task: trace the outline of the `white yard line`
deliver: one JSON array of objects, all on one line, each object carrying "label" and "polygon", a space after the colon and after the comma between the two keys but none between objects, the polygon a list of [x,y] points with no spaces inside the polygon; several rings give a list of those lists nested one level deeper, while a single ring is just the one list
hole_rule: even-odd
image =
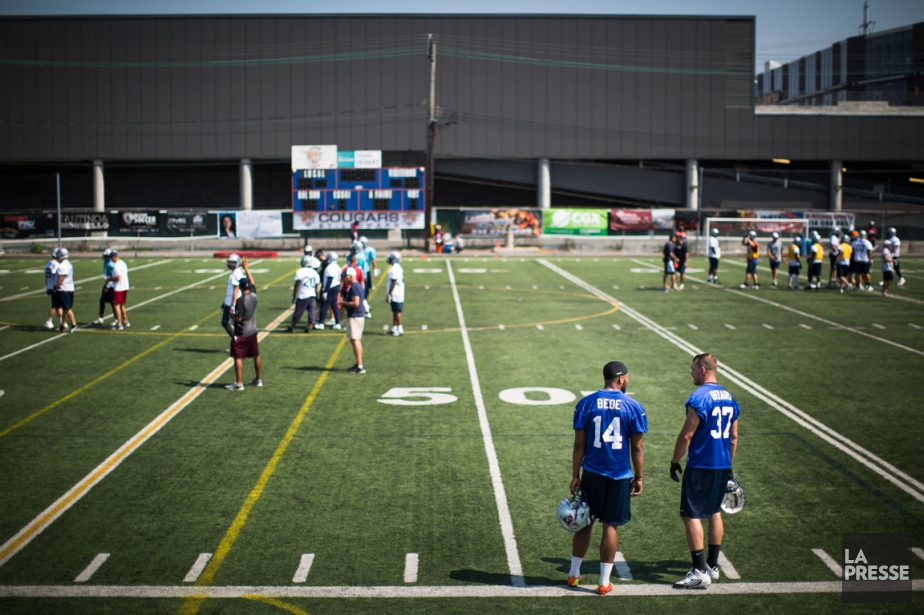
[{"label": "white yard line", "polygon": [[[826,324],[834,328],[844,330],[850,332],[899,348],[918,355],[924,356],[924,352],[865,332],[856,328],[852,328],[800,310],[757,296],[751,292],[744,292],[739,290],[728,288],[723,288],[723,290],[791,312]],[[658,269],[654,265],[632,258],[631,261],[654,269]]]},{"label": "white yard line", "polygon": [[315,555],[316,554],[304,554],[301,556],[299,565],[293,577],[292,582],[295,583],[305,583],[311,568]]},{"label": "white yard line", "polygon": [[188,572],[183,580],[184,583],[195,583],[201,575],[210,560],[211,560],[213,553],[201,553]]},{"label": "white yard line", "polygon": [[[193,401],[234,364],[229,357],[163,412],[120,447],[116,451],[7,541],[0,546],[0,566],[4,565],[7,561],[26,546],[71,507],[114,470],[129,456]],[[262,332],[258,334],[258,341],[262,341],[269,333],[292,313],[295,308],[289,307],[284,311]]]},{"label": "white yard line", "polygon": [[[236,599],[257,595],[262,597],[284,599],[314,598],[321,599],[366,598],[525,598],[585,597],[600,600],[595,591],[584,588],[569,588],[557,585],[521,587],[505,585],[389,586],[186,586],[51,585],[28,585],[24,586],[0,586],[0,598],[182,598],[201,596],[211,599]],[[733,583],[715,583],[698,595],[825,594],[838,594],[842,592],[842,582],[838,580],[821,582]],[[616,585],[607,596],[672,596],[681,601],[688,601],[690,592],[674,590],[671,583],[658,584],[628,583]],[[912,591],[924,591],[924,580],[912,580]]]},{"label": "white yard line", "polygon": [[625,581],[632,581],[634,578],[622,552],[617,551],[615,555],[614,566],[619,579]]},{"label": "white yard line", "polygon": [[[816,419],[783,399],[754,382],[721,361],[719,365],[722,374],[730,380],[781,413],[895,485],[919,501],[924,503],[924,484]],[[539,263],[555,271],[570,281],[606,301],[620,304],[620,312],[634,319],[677,347],[693,356],[703,351],[662,326],[588,283],[544,259],[539,259]]]},{"label": "white yard line", "polygon": [[741,578],[740,575],[727,557],[724,552],[720,551],[718,558],[718,564],[724,574],[728,579],[737,580]]},{"label": "white yard line", "polygon": [[506,495],[495,448],[472,349],[454,276],[451,261],[446,260],[453,297],[456,307],[471,382],[494,491],[512,584],[515,587],[524,587],[525,583]]},{"label": "white yard line", "polygon": [[405,560],[404,579],[404,583],[416,583],[418,577],[419,555],[416,553],[408,553]]},{"label": "white yard line", "polygon": [[75,583],[83,583],[89,581],[94,573],[99,569],[106,560],[110,557],[110,553],[100,553],[90,563],[74,580]]},{"label": "white yard line", "polygon": [[924,549],[917,547],[913,547],[911,550],[916,556],[923,560],[924,560]]},{"label": "white yard line", "polygon": [[839,563],[835,560],[822,549],[818,548],[813,548],[812,551],[837,577],[842,578],[843,576],[843,570]]}]

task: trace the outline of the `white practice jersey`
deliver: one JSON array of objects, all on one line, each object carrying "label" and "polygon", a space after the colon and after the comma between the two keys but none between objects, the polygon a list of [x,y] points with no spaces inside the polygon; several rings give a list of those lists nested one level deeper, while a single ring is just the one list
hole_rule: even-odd
[{"label": "white practice jersey", "polygon": [[239,286],[240,280],[247,276],[242,267],[238,267],[233,270],[229,276],[227,284],[226,295],[224,302],[225,306],[231,307],[234,300],[235,287]]},{"label": "white practice jersey", "polygon": [[868,240],[860,238],[856,240],[852,243],[853,257],[855,262],[870,262],[870,254],[872,250],[872,245]]},{"label": "white practice jersey", "polygon": [[73,266],[69,260],[65,260],[58,263],[57,274],[59,277],[64,275],[64,279],[59,290],[73,292],[75,289],[73,274]]},{"label": "white practice jersey", "polygon": [[395,303],[403,303],[405,298],[405,288],[403,267],[398,263],[396,263],[390,268],[386,282],[386,289],[391,289],[393,280],[395,284],[394,288],[391,292],[391,300]]},{"label": "white practice jersey", "polygon": [[58,268],[59,262],[55,259],[51,259],[46,265],[44,270],[46,281],[46,289],[51,290],[55,288],[58,280]]},{"label": "white practice jersey", "polygon": [[836,234],[832,234],[829,239],[829,255],[836,255],[839,251],[840,238]]},{"label": "white practice jersey", "polygon": [[[325,287],[333,288],[341,285],[341,267],[335,262],[331,262],[325,270],[324,279]],[[327,279],[331,279],[329,285],[327,283]]]},{"label": "white practice jersey", "polygon": [[708,256],[711,258],[721,258],[721,250],[719,241],[717,237],[710,237],[708,241]]},{"label": "white practice jersey", "polygon": [[297,299],[302,300],[317,296],[316,287],[320,282],[320,277],[316,270],[310,267],[302,267],[295,273],[295,280],[301,282],[298,288]]},{"label": "white practice jersey", "polygon": [[901,246],[900,239],[895,235],[891,240],[891,253],[894,260],[900,258]]},{"label": "white practice jersey", "polygon": [[129,280],[127,264],[121,258],[116,262],[114,264],[114,268],[113,277],[119,276],[119,280],[115,282],[114,291],[127,291],[129,288]]},{"label": "white practice jersey", "polygon": [[882,251],[882,258],[881,269],[883,272],[894,271],[894,267],[892,261],[892,256],[891,252],[888,247],[884,247]]}]

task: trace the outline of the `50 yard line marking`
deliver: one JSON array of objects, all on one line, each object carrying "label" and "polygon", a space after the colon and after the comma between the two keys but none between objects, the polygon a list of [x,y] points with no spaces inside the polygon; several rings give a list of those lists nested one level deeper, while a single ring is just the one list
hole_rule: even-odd
[{"label": "50 yard line marking", "polygon": [[475,363],[474,357],[454,276],[451,261],[446,261],[453,296],[460,325],[464,348],[480,424],[498,511],[502,534],[504,541],[511,581],[513,587],[526,587],[519,556],[507,499],[489,423]]},{"label": "50 yard line marking", "polygon": [[[726,364],[719,362],[719,366],[727,378],[767,404],[870,469],[913,497],[920,502],[924,502],[924,484],[816,419],[803,411],[752,381]],[[623,312],[677,347],[693,356],[703,351],[655,322],[629,307],[623,302],[619,302]],[[551,269],[577,285],[607,301],[617,301],[607,294],[563,269],[543,259],[538,259],[539,263]]]}]

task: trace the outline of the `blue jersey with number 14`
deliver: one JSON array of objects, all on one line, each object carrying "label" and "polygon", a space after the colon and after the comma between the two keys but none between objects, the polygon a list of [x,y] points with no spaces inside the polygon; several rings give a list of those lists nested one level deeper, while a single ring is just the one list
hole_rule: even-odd
[{"label": "blue jersey with number 14", "polygon": [[621,391],[615,390],[600,390],[582,399],[574,408],[574,430],[585,430],[586,445],[582,467],[586,470],[617,480],[633,478],[630,462],[630,439],[633,434],[648,432],[647,420],[644,408],[636,401]]},{"label": "blue jersey with number 14", "polygon": [[730,433],[731,423],[738,420],[740,408],[733,396],[720,385],[716,383],[706,383],[694,391],[686,402],[686,406],[692,408],[700,419],[700,423],[690,442],[687,467],[703,469],[724,469],[732,467],[730,447]]}]

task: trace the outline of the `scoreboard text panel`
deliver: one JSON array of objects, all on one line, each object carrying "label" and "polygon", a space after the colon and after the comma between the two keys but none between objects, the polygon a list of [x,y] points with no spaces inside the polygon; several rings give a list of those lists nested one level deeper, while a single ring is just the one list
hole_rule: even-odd
[{"label": "scoreboard text panel", "polygon": [[424,171],[423,167],[409,168],[390,167],[373,169],[308,169],[293,171],[292,186],[294,212],[378,211],[423,211],[425,190]]}]

